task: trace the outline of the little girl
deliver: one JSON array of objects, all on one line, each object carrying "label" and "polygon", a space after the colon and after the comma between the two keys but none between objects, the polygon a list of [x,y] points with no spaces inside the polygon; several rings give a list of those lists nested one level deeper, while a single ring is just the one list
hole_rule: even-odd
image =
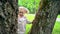
[{"label": "little girl", "polygon": [[26,28],[26,24],[29,23],[30,23],[26,18],[24,15],[26,12],[27,14],[29,10],[27,8],[23,7],[19,7],[18,11],[19,9],[18,16],[18,31],[17,29],[18,33],[19,34],[25,34]]}]

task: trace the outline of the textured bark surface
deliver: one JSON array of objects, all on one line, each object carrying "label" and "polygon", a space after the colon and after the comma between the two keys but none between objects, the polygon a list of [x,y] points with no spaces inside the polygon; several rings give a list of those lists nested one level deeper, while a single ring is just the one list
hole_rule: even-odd
[{"label": "textured bark surface", "polygon": [[32,23],[32,27],[30,32],[28,33],[31,34],[52,34],[52,31],[57,17],[58,13],[59,10],[60,12],[60,2],[59,4],[60,0],[41,0],[39,8],[37,13],[36,14],[35,18]]},{"label": "textured bark surface", "polygon": [[17,4],[17,0],[0,0],[0,34],[17,34],[16,29],[17,25],[16,27],[17,23],[17,8],[18,8]]}]

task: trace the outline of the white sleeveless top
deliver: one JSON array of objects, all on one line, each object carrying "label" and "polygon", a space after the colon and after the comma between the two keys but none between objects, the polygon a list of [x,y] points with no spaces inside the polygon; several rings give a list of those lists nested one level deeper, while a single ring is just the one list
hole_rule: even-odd
[{"label": "white sleeveless top", "polygon": [[27,17],[22,16],[24,17],[20,18],[18,16],[18,31],[17,29],[18,33],[21,33],[19,34],[24,33],[25,33],[26,25],[26,23],[29,21],[25,18]]}]

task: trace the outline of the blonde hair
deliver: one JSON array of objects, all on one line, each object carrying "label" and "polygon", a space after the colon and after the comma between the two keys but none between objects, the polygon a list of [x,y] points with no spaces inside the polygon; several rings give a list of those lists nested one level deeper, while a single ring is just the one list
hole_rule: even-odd
[{"label": "blonde hair", "polygon": [[18,10],[23,9],[24,9],[28,12],[26,13],[29,13],[29,10],[26,8],[21,6],[18,8]]}]

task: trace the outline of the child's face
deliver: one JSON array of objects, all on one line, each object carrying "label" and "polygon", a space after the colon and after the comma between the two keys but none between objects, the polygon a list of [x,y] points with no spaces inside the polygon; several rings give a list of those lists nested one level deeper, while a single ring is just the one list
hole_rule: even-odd
[{"label": "child's face", "polygon": [[22,8],[20,9],[19,10],[19,14],[20,16],[24,16],[25,12],[26,13],[28,12],[24,9]]},{"label": "child's face", "polygon": [[22,10],[20,10],[19,13],[20,16],[23,16],[24,14]]}]

